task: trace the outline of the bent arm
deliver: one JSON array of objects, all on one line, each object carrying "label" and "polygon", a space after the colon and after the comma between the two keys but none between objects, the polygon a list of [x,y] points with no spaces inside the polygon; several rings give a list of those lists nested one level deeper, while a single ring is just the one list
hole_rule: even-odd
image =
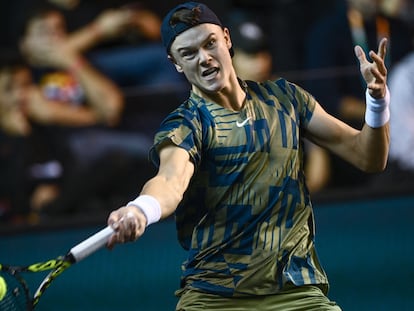
[{"label": "bent arm", "polygon": [[81,86],[85,94],[85,99],[87,104],[94,112],[99,119],[99,122],[105,123],[109,125],[116,125],[120,119],[124,105],[123,94],[116,84],[90,64],[84,56],[71,46],[68,38],[49,38],[42,40],[27,39],[23,45],[25,53],[30,63],[36,66],[56,68],[72,74]]},{"label": "bent arm", "polygon": [[79,54],[68,68],[70,69],[80,83],[85,93],[87,104],[94,110],[101,121],[109,125],[113,125],[117,124],[121,116],[124,105],[122,92],[120,90],[111,80],[99,72]]},{"label": "bent arm", "polygon": [[390,139],[389,128],[389,95],[386,83],[387,79],[387,69],[384,62],[386,51],[387,39],[382,39],[379,45],[378,52],[369,51],[372,62],[368,61],[364,52],[360,46],[355,46],[355,54],[359,61],[361,74],[367,84],[366,102],[365,123],[361,130],[357,130],[349,126],[343,122],[326,113],[319,104],[316,104],[313,116],[307,128],[309,139],[317,144],[326,148],[344,159],[363,171],[370,172],[376,172],[384,170],[386,165],[388,156]]}]

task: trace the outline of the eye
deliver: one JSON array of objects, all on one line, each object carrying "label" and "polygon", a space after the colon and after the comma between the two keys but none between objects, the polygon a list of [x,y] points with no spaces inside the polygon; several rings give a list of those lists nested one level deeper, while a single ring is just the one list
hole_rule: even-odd
[{"label": "eye", "polygon": [[195,51],[193,50],[186,50],[182,52],[181,55],[182,57],[186,59],[190,59],[194,57],[195,53]]},{"label": "eye", "polygon": [[215,46],[216,40],[214,39],[212,39],[208,41],[206,45],[207,48],[213,48]]}]

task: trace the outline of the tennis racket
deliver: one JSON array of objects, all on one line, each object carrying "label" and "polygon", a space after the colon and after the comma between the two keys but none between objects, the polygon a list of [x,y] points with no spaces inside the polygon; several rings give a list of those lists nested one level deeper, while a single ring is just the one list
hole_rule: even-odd
[{"label": "tennis racket", "polygon": [[[108,226],[75,246],[65,255],[47,261],[35,263],[27,266],[13,266],[0,264],[0,298],[0,311],[33,310],[38,303],[40,298],[45,291],[51,284],[55,278],[72,265],[78,262],[96,251],[105,245],[112,234],[114,232],[112,228]],[[29,272],[33,273],[47,271],[51,270],[47,276],[43,280],[37,289],[32,297],[26,280],[22,277],[22,273]]]}]

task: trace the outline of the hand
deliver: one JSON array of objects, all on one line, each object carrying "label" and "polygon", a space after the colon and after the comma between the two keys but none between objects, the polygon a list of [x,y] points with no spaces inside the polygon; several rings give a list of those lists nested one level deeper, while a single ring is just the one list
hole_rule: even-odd
[{"label": "hand", "polygon": [[111,38],[116,37],[123,33],[126,28],[131,25],[132,17],[130,10],[120,9],[119,10],[111,9],[105,11],[99,15],[93,24],[97,31],[102,37],[107,39]]},{"label": "hand", "polygon": [[62,38],[45,37],[40,39],[32,38],[25,40],[24,47],[24,53],[28,62],[35,66],[48,67],[54,67],[64,69],[70,67],[79,56],[79,53],[72,48],[66,38]]},{"label": "hand", "polygon": [[384,62],[386,51],[387,39],[383,38],[379,44],[378,52],[370,51],[369,55],[373,61],[372,63],[368,61],[365,54],[363,50],[360,46],[355,46],[355,54],[359,60],[360,66],[360,70],[363,77],[367,84],[368,91],[372,97],[377,99],[384,98],[386,93],[387,69]]},{"label": "hand", "polygon": [[111,237],[107,245],[108,248],[112,249],[116,243],[123,243],[137,240],[144,232],[146,227],[147,221],[145,216],[137,207],[133,206],[127,206],[119,208],[111,213],[108,219],[108,225],[114,229],[115,233]]}]

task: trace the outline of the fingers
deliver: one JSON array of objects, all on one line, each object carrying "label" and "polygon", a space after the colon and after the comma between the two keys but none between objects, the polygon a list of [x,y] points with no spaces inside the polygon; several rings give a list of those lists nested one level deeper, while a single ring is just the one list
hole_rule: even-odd
[{"label": "fingers", "polygon": [[367,58],[366,54],[360,46],[354,46],[355,54],[359,60],[361,73],[363,77],[367,84],[370,94],[375,98],[381,98],[385,95],[386,89],[387,69],[385,63],[386,48],[387,44],[387,39],[385,38],[380,41],[377,53],[373,51],[369,51],[370,62]]},{"label": "fingers", "polygon": [[124,243],[134,241],[136,240],[144,233],[146,225],[146,219],[142,212],[135,207],[123,207],[111,213],[108,219],[108,224],[114,229],[115,233],[111,237],[108,242],[107,247],[111,249],[118,243]]},{"label": "fingers", "polygon": [[383,38],[380,42],[378,50],[378,56],[383,60],[385,59],[387,44],[388,41],[387,38]]},{"label": "fingers", "polygon": [[[368,52],[371,58],[377,65],[381,73],[386,74],[385,62],[384,62],[387,49],[387,42],[388,42],[387,38],[383,38],[380,42],[379,45],[378,52],[376,53],[372,51]],[[354,49],[356,57],[357,57],[361,65],[368,63],[365,53],[361,47],[357,45]]]},{"label": "fingers", "polygon": [[385,65],[384,58],[379,54],[377,54],[372,51],[371,50],[370,55],[371,59],[374,61],[378,70],[382,75],[386,75],[387,74],[387,70]]},{"label": "fingers", "polygon": [[387,44],[387,39],[385,38],[381,40],[379,46],[377,54],[372,51],[371,50],[369,54],[375,65],[370,66],[370,71],[374,79],[372,79],[370,83],[367,84],[367,88],[370,90],[370,94],[375,98],[381,98],[385,96],[386,89],[387,69],[385,63],[386,48]]},{"label": "fingers", "polygon": [[365,54],[363,50],[360,46],[356,45],[358,46],[355,46],[354,50],[355,54],[358,59],[360,64],[363,64],[367,62],[367,60]]}]

